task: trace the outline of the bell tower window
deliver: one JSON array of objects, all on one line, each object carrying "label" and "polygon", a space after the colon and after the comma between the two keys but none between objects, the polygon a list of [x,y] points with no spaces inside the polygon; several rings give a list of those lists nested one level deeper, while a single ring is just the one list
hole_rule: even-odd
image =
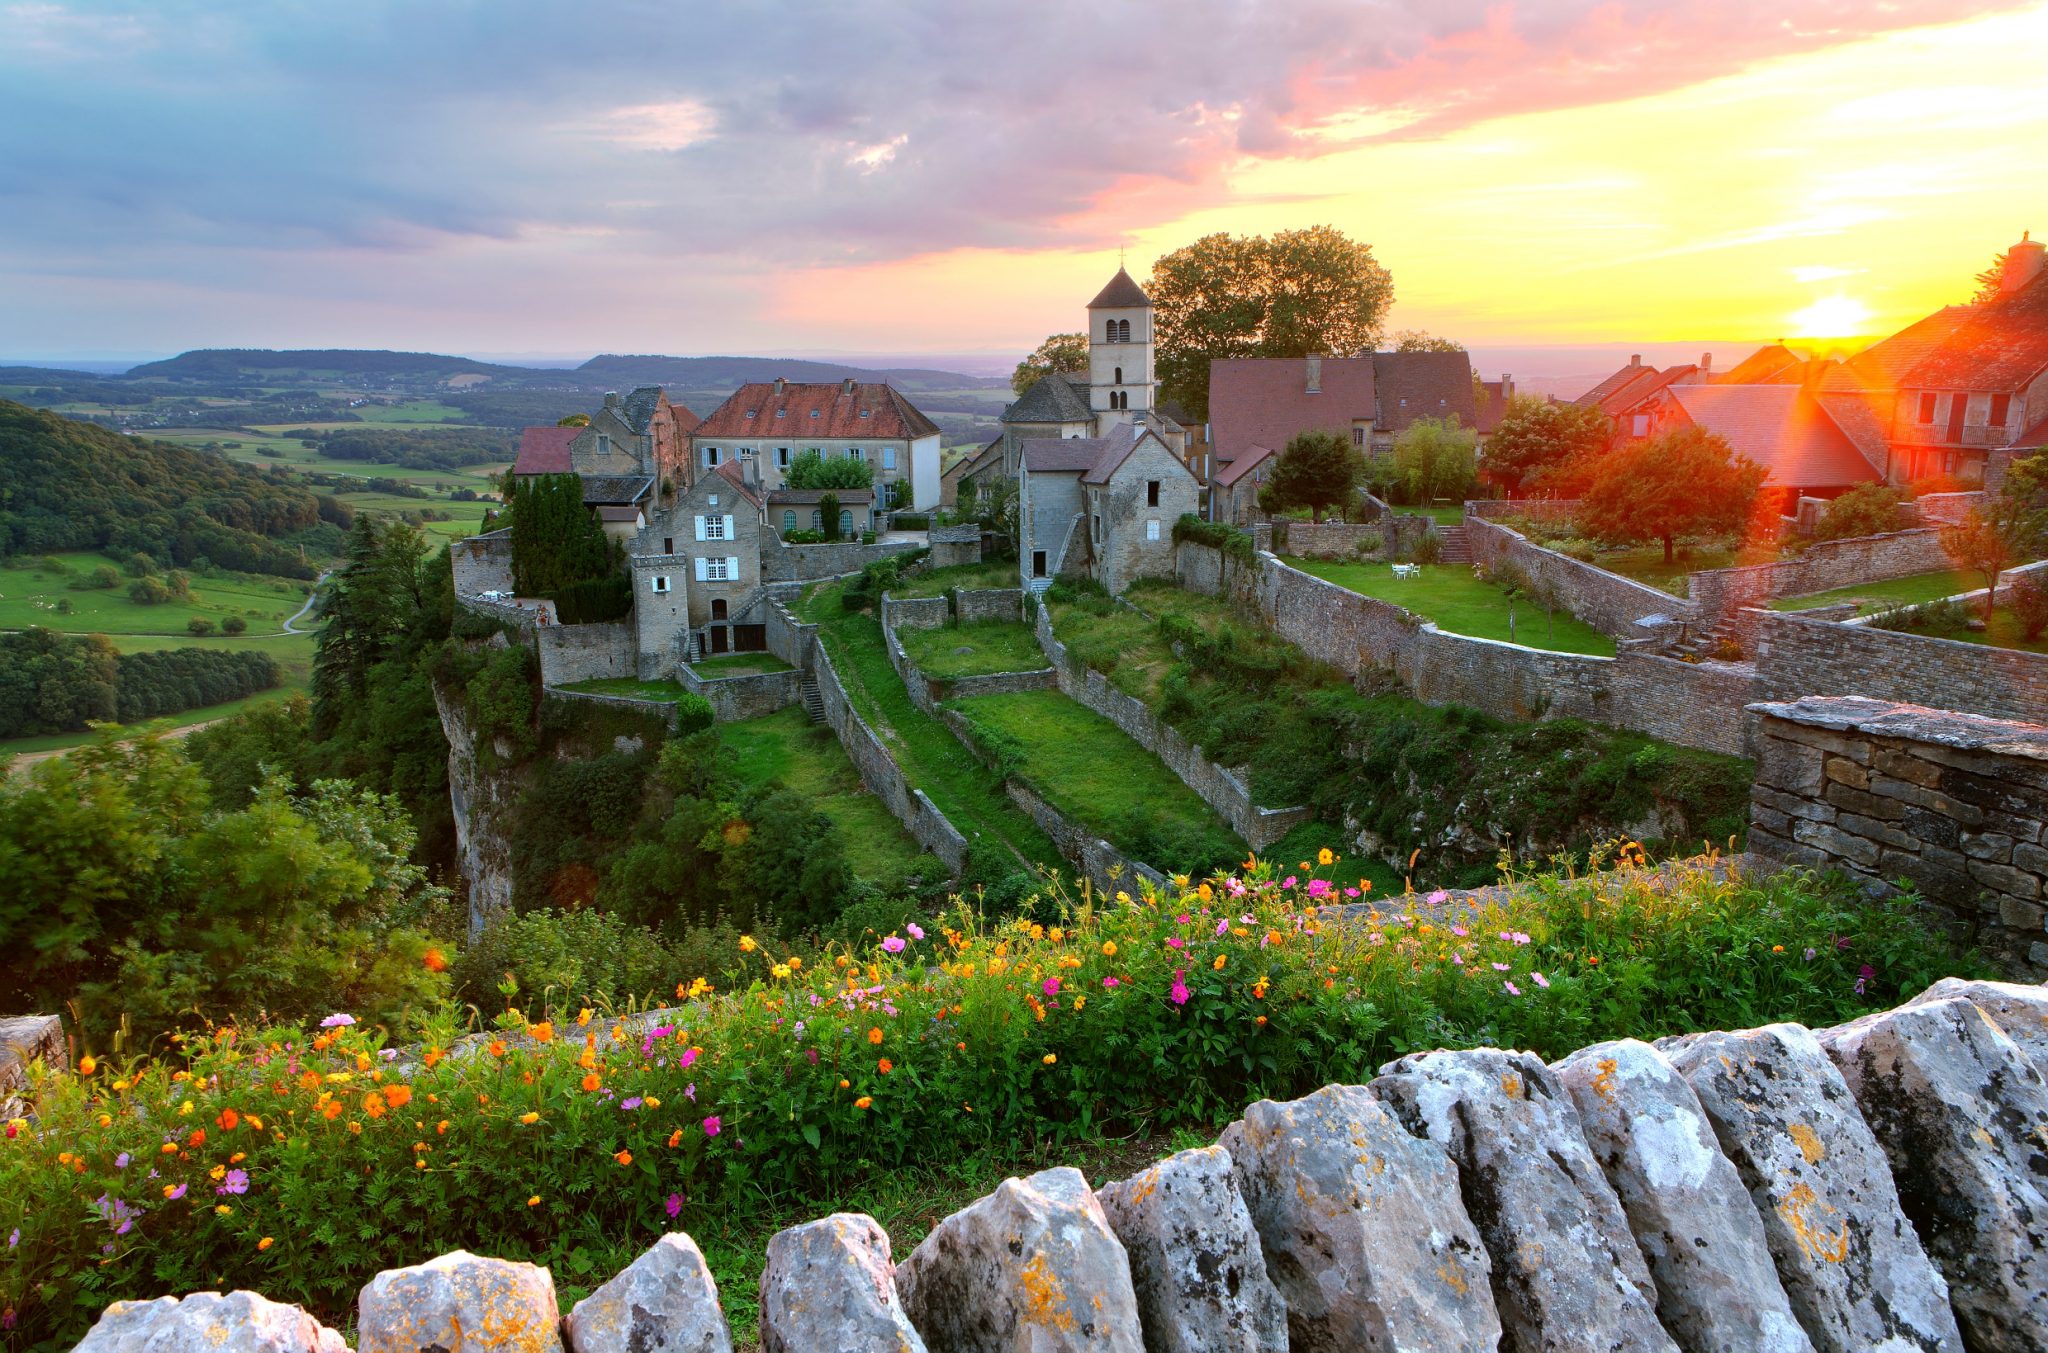
[{"label": "bell tower window", "polygon": [[1114,383],[1118,385],[1123,384],[1123,369],[1119,366],[1114,369]]}]

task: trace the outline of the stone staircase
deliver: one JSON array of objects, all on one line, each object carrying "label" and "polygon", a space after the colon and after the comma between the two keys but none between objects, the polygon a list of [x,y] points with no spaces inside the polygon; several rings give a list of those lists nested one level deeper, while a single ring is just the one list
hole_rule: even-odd
[{"label": "stone staircase", "polygon": [[803,706],[811,722],[815,724],[825,723],[825,711],[821,693],[814,672],[806,671],[803,676],[800,685]]},{"label": "stone staircase", "polygon": [[1438,527],[1438,534],[1441,541],[1440,562],[1448,564],[1456,563],[1469,564],[1474,558],[1465,528],[1461,525]]}]

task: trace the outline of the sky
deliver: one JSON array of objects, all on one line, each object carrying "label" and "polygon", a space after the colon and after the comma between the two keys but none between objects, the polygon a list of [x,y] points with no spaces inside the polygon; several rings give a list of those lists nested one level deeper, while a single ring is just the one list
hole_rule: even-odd
[{"label": "sky", "polygon": [[2025,230],[2046,231],[2048,0],[1050,0],[1026,6],[967,0],[668,0],[401,0],[100,3],[0,0],[0,356],[87,359],[219,346],[380,347],[486,354],[824,352],[1013,353],[1079,323],[1082,307],[1123,258],[1142,282],[1154,257],[1211,232],[1256,233],[1328,222],[1370,245],[1396,281],[1390,327],[1427,329],[1474,345],[1814,341],[1888,332],[1971,291],[1971,277]]}]

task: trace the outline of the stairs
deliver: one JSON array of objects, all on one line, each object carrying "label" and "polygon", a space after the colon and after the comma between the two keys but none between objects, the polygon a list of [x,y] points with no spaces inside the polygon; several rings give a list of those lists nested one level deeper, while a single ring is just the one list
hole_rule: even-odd
[{"label": "stairs", "polygon": [[803,706],[811,722],[816,725],[825,722],[825,711],[820,690],[814,673],[806,671],[802,678],[800,686]]},{"label": "stairs", "polygon": [[1043,595],[1052,585],[1053,579],[1049,577],[1043,578],[1031,578],[1026,581],[1026,587],[1030,594],[1035,597]]},{"label": "stairs", "polygon": [[1462,525],[1439,527],[1438,532],[1441,541],[1440,562],[1448,564],[1470,564],[1474,559],[1465,529]]},{"label": "stairs", "polygon": [[[1731,625],[1725,624],[1708,631],[1690,631],[1684,640],[1671,643],[1665,650],[1667,655],[1695,662],[1705,660],[1732,661],[1723,656],[1723,640],[1732,646],[1730,651],[1742,653],[1739,632]],[[1748,656],[1744,653],[1743,658],[1731,659],[1739,662]]]}]

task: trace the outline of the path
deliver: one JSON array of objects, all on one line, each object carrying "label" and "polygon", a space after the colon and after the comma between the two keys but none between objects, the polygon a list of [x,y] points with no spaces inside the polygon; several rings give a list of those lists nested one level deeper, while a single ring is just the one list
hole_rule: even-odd
[{"label": "path", "polygon": [[[21,772],[35,764],[77,750],[76,745],[58,748],[16,753],[7,761],[7,768],[13,772]],[[235,716],[224,715],[213,718],[164,730],[156,735],[165,739],[180,739],[192,733]],[[131,737],[120,739],[116,745],[122,745],[135,739]]]},{"label": "path", "polygon": [[322,572],[314,581],[313,586],[300,610],[284,621],[282,634],[301,634],[309,632],[294,628],[295,622],[309,613],[313,608],[318,598],[319,587],[333,571],[329,570]]}]

